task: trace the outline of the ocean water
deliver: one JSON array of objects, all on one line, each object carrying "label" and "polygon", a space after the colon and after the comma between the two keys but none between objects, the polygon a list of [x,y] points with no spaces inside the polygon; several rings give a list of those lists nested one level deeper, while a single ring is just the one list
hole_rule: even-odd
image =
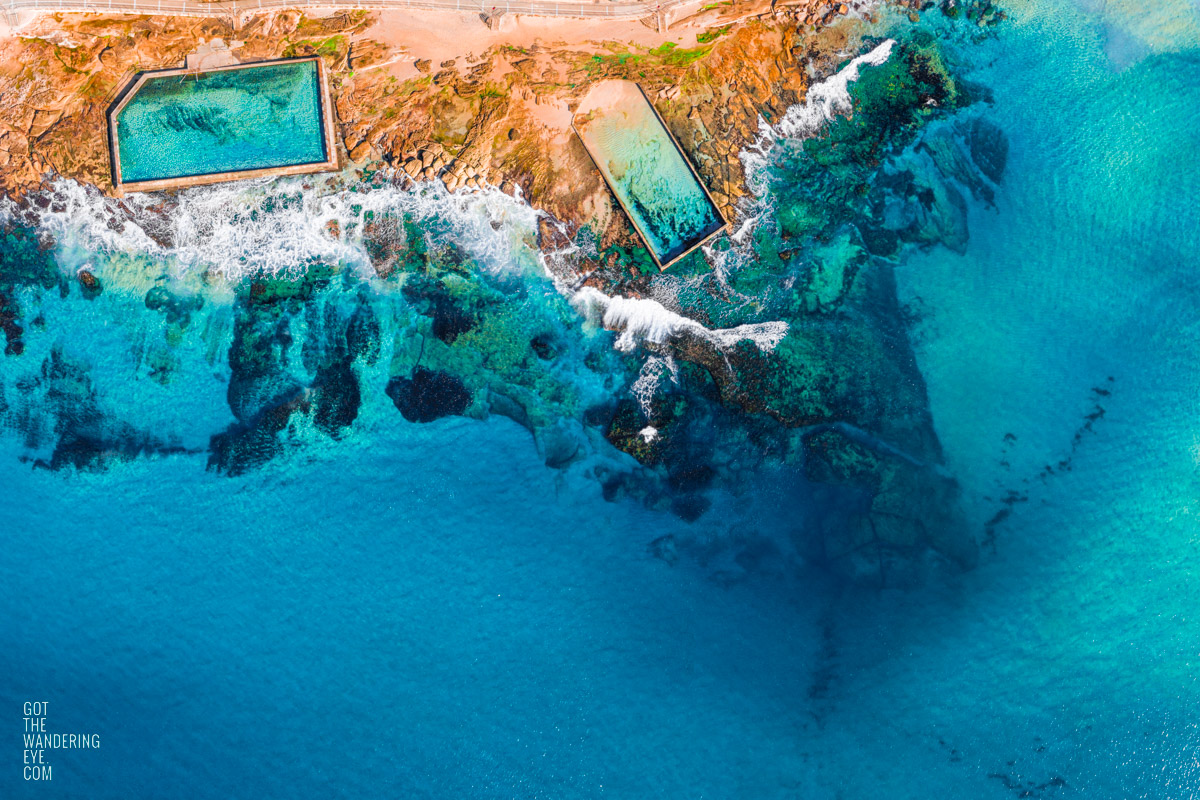
[{"label": "ocean water", "polygon": [[577,123],[576,128],[593,158],[661,264],[673,261],[722,226],[720,214],[709,199],[664,126],[633,82],[620,82],[621,89],[608,98],[584,121]]},{"label": "ocean water", "polygon": [[153,180],[322,162],[325,155],[317,61],[312,60],[190,75],[149,79],[118,115],[118,135],[122,180],[126,182]]},{"label": "ocean water", "polygon": [[[786,468],[762,468],[695,523],[630,501],[609,502],[584,469],[551,470],[526,429],[500,416],[407,423],[383,393],[388,357],[408,353],[401,306],[375,299],[389,330],[378,365],[367,367],[359,418],[338,437],[301,429],[296,445],[257,469],[232,477],[205,470],[206,436],[230,423],[225,357],[235,300],[219,278],[256,265],[302,273],[309,258],[363,266],[361,247],[317,235],[332,217],[347,222],[357,205],[404,205],[421,225],[459,243],[498,284],[528,296],[529,314],[569,319],[534,247],[532,211],[495,193],[455,199],[436,188],[356,197],[335,188],[282,203],[267,183],[194,190],[171,213],[174,247],[105,223],[106,205],[69,184],[41,224],[54,230],[64,269],[94,268],[106,287],[98,299],[22,294],[45,318],[28,332],[26,354],[0,362],[7,405],[55,349],[88,367],[101,408],[177,447],[94,471],[33,469],[40,448],[10,429],[1,435],[0,704],[11,709],[12,741],[2,794],[17,797],[344,797],[1187,798],[1200,794],[1200,634],[1197,575],[1200,378],[1197,177],[1200,173],[1200,8],[1188,1],[1136,4],[1028,0],[990,37],[953,43],[954,53],[995,96],[980,112],[1010,139],[1008,168],[991,204],[968,200],[970,238],[961,254],[940,247],[902,257],[897,289],[914,316],[910,332],[949,469],[963,485],[965,511],[984,546],[977,568],[909,588],[848,585],[811,568],[745,569],[684,557],[672,566],[646,550],[660,536],[787,535],[812,496]],[[47,700],[49,730],[100,734],[101,749],[52,752],[53,782],[20,781],[19,704]],[[142,299],[164,272],[177,292],[205,291],[205,304],[179,336],[168,383],[152,379],[163,325]]]}]

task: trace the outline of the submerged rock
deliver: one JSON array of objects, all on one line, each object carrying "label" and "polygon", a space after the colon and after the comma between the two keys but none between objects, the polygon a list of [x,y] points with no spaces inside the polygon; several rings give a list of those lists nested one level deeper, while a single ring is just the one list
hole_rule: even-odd
[{"label": "submerged rock", "polygon": [[711,500],[699,494],[686,494],[672,499],[671,511],[686,522],[696,522],[711,506]]},{"label": "submerged rock", "polygon": [[928,151],[909,152],[887,167],[897,176],[900,190],[884,199],[880,221],[883,228],[895,232],[902,241],[923,246],[942,245],[956,252],[965,252],[969,236],[966,200],[956,186],[947,180]]},{"label": "submerged rock", "polygon": [[314,413],[314,423],[331,436],[337,436],[341,430],[347,427],[357,418],[361,402],[361,393],[357,377],[354,372],[351,359],[343,358],[319,370],[311,387],[311,397]]},{"label": "submerged rock", "polygon": [[446,372],[430,370],[419,366],[414,369],[410,378],[398,376],[391,379],[387,385],[386,392],[407,421],[426,423],[446,416],[463,414],[471,401],[471,394],[461,380]]},{"label": "submerged rock", "polygon": [[130,461],[144,456],[188,453],[182,446],[165,444],[154,437],[115,420],[107,420],[105,424],[98,426],[91,432],[74,427],[64,431],[55,447],[49,463],[50,469],[59,470],[69,467],[84,471],[101,471],[117,463]]},{"label": "submerged rock", "polygon": [[181,329],[185,329],[190,322],[191,314],[203,307],[203,299],[199,296],[183,296],[174,293],[165,286],[160,284],[152,288],[147,292],[144,301],[147,308],[162,313],[168,323],[176,325]]},{"label": "submerged rock", "polygon": [[559,354],[560,346],[555,340],[552,334],[546,333],[535,335],[531,341],[531,346],[537,357],[545,361],[549,361],[555,359]]},{"label": "submerged rock", "polygon": [[647,548],[650,555],[664,561],[669,565],[674,566],[679,560],[679,551],[676,536],[669,534],[657,538],[650,542]]},{"label": "submerged rock", "polygon": [[238,475],[263,465],[276,456],[283,449],[278,434],[286,428],[293,413],[307,408],[306,397],[302,389],[298,388],[293,394],[277,397],[275,403],[264,407],[254,416],[245,421],[232,425],[225,431],[212,437],[210,441],[208,468],[231,475]]},{"label": "submerged rock", "polygon": [[982,118],[977,118],[970,124],[968,137],[972,161],[988,179],[994,183],[999,183],[1006,168],[1009,150],[1008,139],[998,126]]},{"label": "submerged rock", "polygon": [[5,336],[5,355],[18,355],[23,354],[25,346],[22,336],[24,332],[23,326],[18,322],[20,309],[15,298],[4,291],[0,291],[0,327],[3,331]]},{"label": "submerged rock", "polygon": [[[357,418],[363,398],[353,363],[359,356],[371,364],[379,355],[379,323],[368,301],[360,294],[351,300],[353,310],[347,315],[340,301],[343,288],[310,282],[290,286],[280,279],[259,294],[251,293],[239,301],[229,356],[231,374],[226,400],[238,422],[211,438],[209,468],[233,475],[257,468],[282,451],[287,438],[284,434],[295,415],[311,414],[314,427],[335,438]],[[293,364],[293,325],[307,333],[300,348],[301,364]]]},{"label": "submerged rock", "polygon": [[458,336],[471,330],[477,324],[474,316],[448,299],[439,298],[434,308],[432,331],[435,337],[448,344],[452,344]]},{"label": "submerged rock", "polygon": [[616,448],[628,454],[644,465],[652,466],[661,462],[664,446],[668,440],[668,427],[661,421],[662,428],[652,426],[641,412],[635,402],[629,399],[623,399],[618,404],[607,427],[605,438]]},{"label": "submerged rock", "polygon": [[960,505],[958,484],[932,467],[916,461],[879,443],[873,446],[869,437],[834,428],[823,428],[804,438],[806,476],[815,482],[850,488],[861,493],[859,503],[842,498],[813,529],[816,533],[815,549],[809,553],[831,570],[846,577],[889,583],[905,580],[930,552],[963,569],[975,565],[979,548],[967,529]]},{"label": "submerged rock", "polygon": [[586,457],[589,451],[589,441],[580,423],[574,420],[558,420],[555,424],[535,430],[535,440],[539,453],[548,467],[562,470]]},{"label": "submerged rock", "polygon": [[941,244],[957,252],[964,252],[969,237],[966,200],[960,188],[989,204],[993,202],[996,186],[1001,179],[1007,162],[1008,144],[1003,132],[992,123],[978,117],[968,122],[942,122],[929,126],[911,147],[889,159],[880,171],[871,200],[873,222],[862,225],[865,240],[887,249],[875,233],[870,240],[866,232],[880,228],[893,233],[902,241],[924,246]]},{"label": "submerged rock", "polygon": [[472,330],[479,322],[473,310],[455,299],[442,282],[422,276],[409,276],[403,287],[403,294],[414,306],[420,312],[432,317],[432,333],[439,340],[447,344],[453,344],[459,336]]},{"label": "submerged rock", "polygon": [[238,315],[229,352],[229,364],[232,372],[227,390],[227,402],[238,422],[211,438],[208,467],[234,476],[267,463],[282,447],[276,435],[287,426],[293,412],[304,406],[305,397],[302,384],[287,371],[287,350],[291,343],[287,317],[271,306],[243,302],[239,304]]},{"label": "submerged rock", "polygon": [[21,311],[16,289],[36,286],[46,289],[57,287],[65,296],[68,286],[59,270],[50,250],[52,242],[39,238],[36,232],[26,227],[13,226],[0,228],[0,287],[0,327],[4,331],[6,342],[5,355],[19,355],[24,352],[25,344],[23,339],[24,327],[20,322]]},{"label": "submerged rock", "polygon": [[55,347],[42,362],[38,371],[17,381],[18,392],[7,402],[0,391],[0,427],[20,431],[26,447],[35,454],[30,457],[35,466],[56,470],[72,468],[83,471],[102,471],[116,464],[147,456],[189,452],[184,447],[168,441],[123,420],[106,409],[93,383],[90,364],[84,359],[69,355],[60,347]]},{"label": "submerged rock", "polygon": [[378,315],[367,300],[364,294],[360,293],[359,302],[345,329],[345,342],[349,354],[363,359],[366,364],[373,365],[380,356],[382,329]]}]

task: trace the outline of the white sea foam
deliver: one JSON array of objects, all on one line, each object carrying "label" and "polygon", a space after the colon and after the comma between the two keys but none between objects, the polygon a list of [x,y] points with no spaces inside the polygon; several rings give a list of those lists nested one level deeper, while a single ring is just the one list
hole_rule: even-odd
[{"label": "white sea foam", "polygon": [[728,329],[710,329],[694,320],[671,311],[655,300],[638,298],[610,297],[592,287],[584,287],[573,297],[573,302],[580,311],[608,329],[619,333],[614,345],[617,349],[628,352],[643,343],[662,344],[683,331],[695,333],[723,350],[728,350],[741,341],[750,340],[762,351],[773,350],[787,334],[789,327],[786,322],[776,321],[743,325]]},{"label": "white sea foam", "polygon": [[741,342],[749,340],[755,344],[760,351],[767,352],[773,351],[789,332],[789,323],[782,321],[768,321],[768,322],[748,324],[726,329],[715,329],[708,332],[724,348],[729,349]]},{"label": "white sea foam", "polygon": [[853,103],[849,91],[850,84],[858,80],[862,67],[883,65],[891,56],[896,42],[889,38],[870,51],[852,60],[835,74],[810,86],[803,101],[789,108],[775,126],[760,118],[758,138],[740,153],[748,185],[758,197],[766,193],[765,168],[769,164],[771,152],[781,140],[810,138],[819,134],[830,121],[853,112]]},{"label": "white sea foam", "polygon": [[810,87],[803,102],[791,107],[775,127],[776,135],[789,138],[806,138],[820,132],[826,124],[837,117],[850,114],[853,108],[848,86],[860,77],[860,68],[867,66],[880,66],[889,59],[896,42],[888,39],[869,52],[854,59],[842,69],[829,78]]},{"label": "white sea foam", "polygon": [[776,124],[772,126],[760,117],[758,136],[739,153],[747,186],[751,190],[752,198],[743,202],[740,210],[741,222],[729,237],[734,246],[714,257],[714,269],[725,275],[749,257],[753,241],[753,232],[762,221],[770,218],[774,211],[770,198],[770,167],[780,142],[801,140],[819,135],[830,122],[853,112],[853,103],[849,91],[850,85],[860,78],[862,67],[882,65],[892,56],[896,41],[888,39],[866,53],[855,58],[835,74],[810,86],[803,102],[790,107]]},{"label": "white sea foam", "polygon": [[673,358],[655,355],[650,357],[644,362],[637,378],[630,387],[631,392],[638,403],[643,413],[648,419],[651,415],[653,398],[657,395],[663,384],[668,381],[677,382],[678,378],[678,367]]},{"label": "white sea foam", "polygon": [[290,178],[276,181],[248,181],[183,190],[172,200],[156,194],[138,194],[119,201],[68,179],[58,179],[51,187],[48,207],[20,211],[10,201],[4,210],[7,216],[20,215],[52,234],[61,247],[74,245],[81,252],[130,252],[171,258],[180,270],[213,271],[234,279],[253,274],[296,275],[318,262],[368,269],[370,262],[361,232],[369,218],[406,217],[430,239],[450,238],[490,271],[513,269],[523,258],[536,265],[536,225],[539,213],[520,200],[491,189],[452,195],[437,181],[406,190],[389,183],[356,191],[338,186],[333,179]]}]

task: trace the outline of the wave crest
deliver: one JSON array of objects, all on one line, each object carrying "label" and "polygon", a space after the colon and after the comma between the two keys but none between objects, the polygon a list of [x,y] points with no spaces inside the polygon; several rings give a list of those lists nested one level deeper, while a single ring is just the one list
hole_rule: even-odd
[{"label": "wave crest", "polygon": [[367,270],[372,262],[362,234],[372,220],[390,217],[409,220],[432,242],[453,241],[489,271],[509,270],[523,261],[537,265],[536,235],[539,212],[495,188],[451,195],[439,182],[424,183],[408,190],[388,181],[371,184],[347,183],[342,175],[314,180],[310,178],[263,179],[187,189],[175,195],[138,194],[122,199],[109,198],[95,189],[64,178],[55,181],[40,202],[20,207],[7,200],[0,213],[51,234],[60,248],[83,252],[134,253],[171,259],[181,271],[216,272],[231,280],[254,275],[298,276],[316,262]]},{"label": "wave crest", "polygon": [[613,345],[621,351],[630,352],[642,343],[661,344],[684,332],[693,333],[707,340],[725,352],[747,339],[764,352],[772,351],[789,332],[789,324],[782,321],[747,324],[725,329],[711,329],[692,319],[673,312],[654,299],[611,297],[592,287],[583,287],[571,301],[581,313],[609,330],[620,333]]}]

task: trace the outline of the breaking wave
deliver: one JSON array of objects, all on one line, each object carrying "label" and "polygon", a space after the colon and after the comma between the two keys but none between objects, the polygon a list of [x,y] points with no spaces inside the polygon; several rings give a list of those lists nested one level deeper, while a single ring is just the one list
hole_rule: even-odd
[{"label": "breaking wave", "polygon": [[848,87],[860,77],[862,67],[883,65],[891,56],[897,41],[889,38],[868,52],[855,58],[839,71],[824,80],[811,85],[803,102],[790,107],[776,124],[772,125],[760,117],[758,137],[739,153],[746,184],[753,196],[743,202],[736,226],[728,235],[733,247],[721,253],[710,252],[710,260],[717,272],[724,276],[752,255],[754,232],[762,221],[769,218],[774,210],[774,199],[770,190],[771,168],[778,160],[777,148],[784,142],[803,140],[819,135],[830,122],[839,117],[850,115],[854,110]]},{"label": "breaking wave", "polygon": [[613,345],[619,350],[630,352],[643,343],[660,344],[685,331],[696,334],[726,351],[740,342],[750,340],[763,352],[773,350],[788,333],[789,323],[778,321],[748,324],[726,329],[710,329],[693,319],[679,315],[653,299],[610,297],[592,287],[584,287],[572,298],[576,308],[587,317],[607,329],[619,333]]},{"label": "breaking wave", "polygon": [[294,178],[241,182],[188,189],[174,195],[140,194],[117,200],[69,179],[57,179],[42,196],[22,207],[6,199],[0,213],[51,235],[65,267],[72,261],[71,254],[128,253],[168,259],[181,271],[215,272],[231,280],[254,275],[297,276],[317,262],[367,270],[371,261],[362,234],[375,222],[388,218],[408,221],[433,242],[453,241],[490,272],[537,265],[536,236],[538,212],[527,204],[494,189],[451,194],[437,181],[406,190],[389,181],[369,184],[349,183],[342,175],[319,179]]},{"label": "breaking wave", "polygon": [[803,102],[791,107],[773,129],[776,136],[788,138],[807,138],[820,132],[826,124],[837,117],[851,114],[852,102],[849,92],[849,85],[860,78],[860,68],[866,66],[878,66],[890,59],[896,40],[888,39],[870,51],[856,58],[832,76],[810,87]]}]

